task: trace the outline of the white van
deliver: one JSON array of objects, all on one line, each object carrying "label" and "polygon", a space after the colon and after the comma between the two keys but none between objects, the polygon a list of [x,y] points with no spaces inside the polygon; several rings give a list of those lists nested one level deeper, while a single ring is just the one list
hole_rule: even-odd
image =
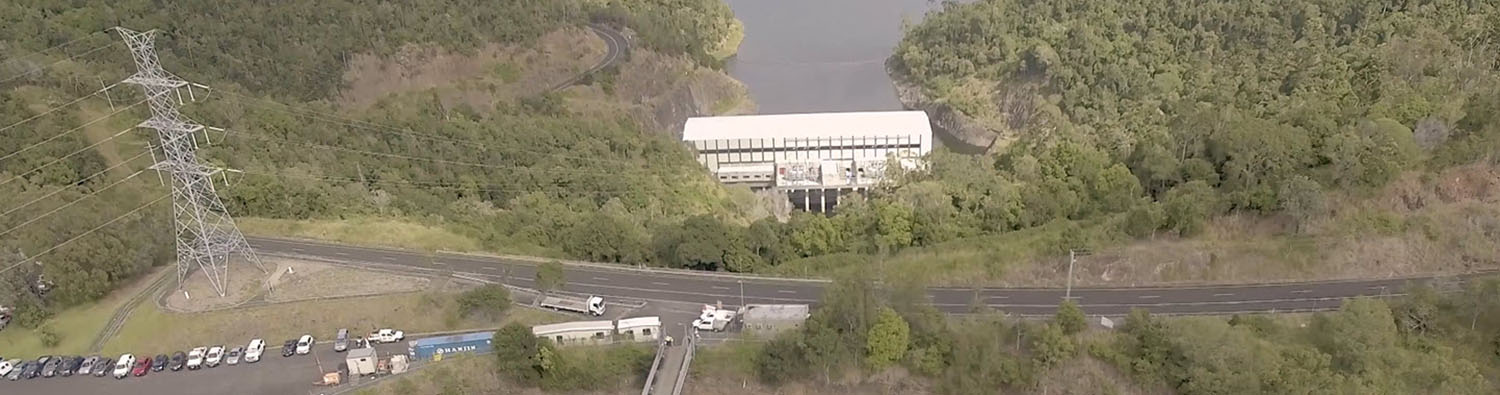
[{"label": "white van", "polygon": [[246,349],[244,355],[244,361],[248,363],[253,363],[259,361],[264,349],[264,341],[261,339],[252,339]]}]

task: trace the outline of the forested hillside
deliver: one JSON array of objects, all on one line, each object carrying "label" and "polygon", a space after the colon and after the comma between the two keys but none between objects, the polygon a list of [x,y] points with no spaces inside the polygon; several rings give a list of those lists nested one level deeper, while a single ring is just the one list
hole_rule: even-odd
[{"label": "forested hillside", "polygon": [[944,394],[999,393],[1138,394],[1493,394],[1500,365],[1500,278],[1479,279],[1461,287],[1451,283],[1413,288],[1406,297],[1350,300],[1337,311],[1300,316],[1256,315],[1225,317],[1162,317],[1137,309],[1122,321],[1118,330],[1098,330],[1075,304],[1066,304],[1049,320],[1019,319],[976,308],[975,315],[946,317],[925,304],[918,288],[902,287],[886,296],[875,290],[867,277],[848,277],[839,280],[804,327],[763,343],[743,342],[703,352],[696,360],[694,381],[733,382],[757,379],[763,384],[752,392],[776,392],[797,384],[811,386],[809,393],[929,393]]},{"label": "forested hillside", "polygon": [[[681,62],[655,68],[683,75],[704,74],[692,64],[713,64],[736,23],[718,0],[544,1],[410,1],[404,2],[317,1],[265,2],[28,1],[0,3],[0,142],[0,211],[0,246],[9,287],[42,273],[57,286],[44,300],[7,289],[0,304],[20,304],[27,326],[52,308],[93,300],[148,267],[170,261],[172,250],[167,191],[147,167],[152,157],[144,148],[156,138],[145,131],[120,133],[148,116],[135,86],[98,90],[135,72],[124,44],[108,28],[159,29],[157,48],[166,69],[188,80],[213,87],[183,107],[198,122],[226,129],[200,136],[205,160],[243,172],[227,173],[220,190],[233,215],[245,217],[330,220],[377,217],[440,227],[483,243],[485,249],[561,251],[565,235],[584,232],[600,220],[630,228],[622,237],[646,239],[649,231],[697,213],[732,217],[726,192],[709,179],[680,144],[616,107],[614,84],[633,84],[631,70],[653,67],[640,62]],[[421,61],[408,55],[425,51],[467,56],[519,53],[484,73],[492,78],[482,83],[454,81],[471,90],[506,91],[480,101],[450,100],[448,93],[416,87],[369,99],[374,105],[353,107],[345,96],[352,62],[372,58],[403,64]],[[574,38],[591,21],[612,23],[621,30],[639,30],[640,53],[627,64],[586,79],[578,94],[545,89],[558,81],[516,81],[544,60],[539,40],[560,30]],[[569,79],[597,60],[569,59],[579,65],[553,66],[551,78]],[[39,264],[11,265],[37,255]]]}]

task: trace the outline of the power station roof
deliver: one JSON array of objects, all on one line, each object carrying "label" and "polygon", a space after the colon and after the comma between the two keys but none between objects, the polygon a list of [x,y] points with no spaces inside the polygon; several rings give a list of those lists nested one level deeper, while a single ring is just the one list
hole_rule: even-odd
[{"label": "power station roof", "polygon": [[686,122],[683,134],[683,141],[774,138],[817,138],[897,136],[921,135],[930,140],[932,132],[928,117],[924,111],[885,111],[881,112],[852,112],[700,117],[689,118]]},{"label": "power station roof", "polygon": [[645,317],[623,318],[617,321],[617,326],[621,329],[643,327],[661,327],[661,322],[660,317],[656,316],[649,316]]}]

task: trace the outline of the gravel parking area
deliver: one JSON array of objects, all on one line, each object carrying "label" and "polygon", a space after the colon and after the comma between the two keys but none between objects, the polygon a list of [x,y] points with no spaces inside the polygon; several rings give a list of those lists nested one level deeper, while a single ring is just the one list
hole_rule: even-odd
[{"label": "gravel parking area", "polygon": [[[261,361],[253,364],[241,363],[233,366],[225,365],[193,371],[189,370],[152,372],[142,377],[133,376],[118,380],[111,377],[80,376],[43,378],[15,381],[0,381],[0,394],[52,394],[63,395],[86,394],[233,394],[256,395],[287,395],[331,393],[342,388],[311,385],[321,378],[320,367],[324,371],[336,371],[345,354],[331,351],[332,342],[320,340],[313,354],[284,357],[280,356],[281,344],[286,339],[267,339],[268,344]],[[407,353],[406,342],[376,345],[379,357]]]}]

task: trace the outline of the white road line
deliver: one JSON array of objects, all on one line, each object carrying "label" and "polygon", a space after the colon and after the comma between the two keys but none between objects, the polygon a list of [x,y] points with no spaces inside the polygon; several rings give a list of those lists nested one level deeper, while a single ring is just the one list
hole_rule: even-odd
[{"label": "white road line", "polygon": [[729,287],[715,286],[710,287],[713,289],[724,290],[728,290],[730,289]]},{"label": "white road line", "polygon": [[598,277],[593,277],[590,279],[597,281],[610,281],[610,279]]},{"label": "white road line", "polygon": [[1141,299],[1152,299],[1159,298],[1159,296],[1157,295],[1143,295],[1138,297]]},{"label": "white road line", "polygon": [[670,284],[663,282],[652,282],[653,285],[664,286],[669,286]]},{"label": "white road line", "polygon": [[293,247],[292,250],[298,252],[305,252],[305,250],[301,248]]},{"label": "white road line", "polygon": [[435,265],[447,265],[447,263],[435,260],[431,262]]},{"label": "white road line", "polygon": [[1213,295],[1213,296],[1218,297],[1223,297],[1232,296],[1235,294],[1231,293],[1218,293]]},{"label": "white road line", "polygon": [[382,259],[389,261],[397,261],[397,258],[390,256],[382,256]]},{"label": "white road line", "polygon": [[794,294],[797,292],[793,290],[777,290],[778,293],[793,294]]},{"label": "white road line", "polygon": [[482,266],[481,269],[484,270],[496,271],[500,271],[501,269],[500,267],[490,266]]},{"label": "white road line", "polygon": [[342,256],[348,256],[349,254],[345,252],[339,251],[334,253],[337,255]]},{"label": "white road line", "polygon": [[1304,294],[1312,292],[1311,290],[1295,290],[1290,292],[1293,294]]},{"label": "white road line", "polygon": [[1007,296],[990,296],[989,299],[1001,299],[1001,300],[1010,298]]}]

